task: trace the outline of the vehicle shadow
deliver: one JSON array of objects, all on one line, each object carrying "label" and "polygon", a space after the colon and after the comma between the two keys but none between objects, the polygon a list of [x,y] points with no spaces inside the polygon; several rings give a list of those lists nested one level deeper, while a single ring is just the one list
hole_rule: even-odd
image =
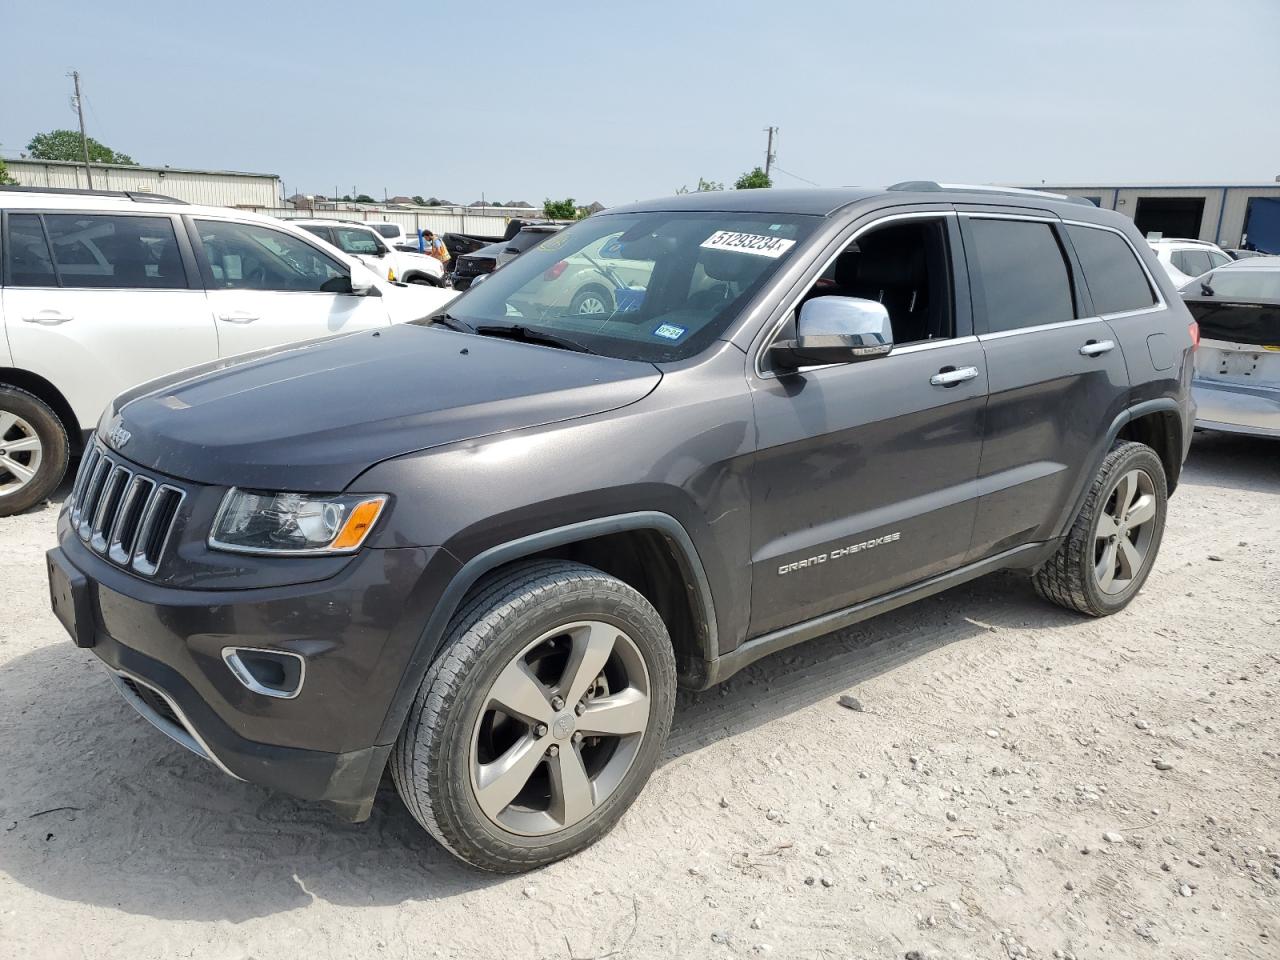
[{"label": "vehicle shadow", "polygon": [[[15,881],[51,896],[169,920],[243,920],[296,908],[316,899],[351,906],[438,899],[509,880],[480,873],[458,863],[416,824],[385,779],[371,819],[363,824],[343,824],[322,807],[228,779],[211,765],[181,750],[142,721],[117,696],[97,660],[59,640],[0,666],[0,771],[0,869]],[[712,691],[681,694],[665,762],[713,741],[728,738],[806,707],[940,648],[965,641],[988,645],[1001,623],[1071,626],[1082,621],[1037,601],[1023,575],[997,574],[868,622],[766,658]]]},{"label": "vehicle shadow", "polygon": [[1200,431],[1195,434],[1182,477],[1187,482],[1249,491],[1280,492],[1280,440],[1213,431]]}]

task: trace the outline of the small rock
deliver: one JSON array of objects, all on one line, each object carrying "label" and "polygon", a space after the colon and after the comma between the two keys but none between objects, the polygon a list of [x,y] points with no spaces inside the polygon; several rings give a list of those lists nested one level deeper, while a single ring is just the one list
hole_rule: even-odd
[{"label": "small rock", "polygon": [[866,712],[863,703],[856,697],[847,694],[839,696],[837,703],[841,706],[855,712]]},{"label": "small rock", "polygon": [[1207,558],[1208,560],[1216,562],[1222,562],[1224,557],[1214,554],[1210,554]]},{"label": "small rock", "polygon": [[918,950],[910,950],[905,953],[904,960],[924,960],[924,956],[922,952]]},{"label": "small rock", "polygon": [[914,884],[913,883],[912,888],[913,892],[920,893],[925,890],[924,884],[918,882]]},{"label": "small rock", "polygon": [[722,931],[716,931],[711,933],[710,938],[713,942],[720,944],[726,944],[729,940],[729,935]]},{"label": "small rock", "polygon": [[1064,888],[1068,891],[1074,891],[1075,887],[1073,880],[1067,880],[1064,885]]},{"label": "small rock", "polygon": [[985,731],[986,736],[990,738],[995,739],[999,737],[998,731],[994,729],[989,729]]},{"label": "small rock", "polygon": [[524,897],[531,899],[535,897],[537,893],[537,887],[530,885],[523,888],[522,892]]},{"label": "small rock", "polygon": [[948,810],[945,815],[947,820],[951,822],[955,822],[958,820],[958,816],[953,810]]},{"label": "small rock", "polygon": [[1118,833],[1112,831],[1104,832],[1103,838],[1106,842],[1114,844],[1123,843],[1124,839],[1123,836]]},{"label": "small rock", "polygon": [[1149,730],[1149,723],[1144,720],[1136,720],[1135,723],[1135,727],[1140,730]]},{"label": "small rock", "polygon": [[821,843],[816,849],[815,852],[817,856],[829,856],[833,853],[831,847],[825,843]]},{"label": "small rock", "polygon": [[1154,767],[1160,771],[1168,771],[1173,769],[1173,764],[1161,758],[1157,758],[1153,760]]},{"label": "small rock", "polygon": [[807,876],[804,880],[805,886],[814,886],[817,882],[815,876]]},{"label": "small rock", "polygon": [[721,809],[727,809],[730,805],[727,799],[722,796],[718,802]]},{"label": "small rock", "polygon": [[821,877],[821,885],[825,888],[830,888],[835,885],[833,880],[827,877]]},{"label": "small rock", "polygon": [[1187,858],[1187,862],[1190,866],[1198,868],[1203,867],[1203,862],[1199,859],[1192,857]]},{"label": "small rock", "polygon": [[1019,715],[1015,709],[1009,709],[1006,714],[1007,717],[1011,718],[1015,718]]},{"label": "small rock", "polygon": [[753,930],[761,930],[764,926],[764,919],[760,916],[755,916],[750,923],[750,928]]},{"label": "small rock", "polygon": [[687,872],[691,876],[697,877],[702,875],[701,871],[695,867],[690,867]]},{"label": "small rock", "polygon": [[1182,884],[1179,889],[1180,895],[1184,897],[1191,897],[1193,894],[1192,888],[1186,884]]},{"label": "small rock", "polygon": [[782,815],[778,810],[771,809],[766,812],[766,819],[770,821],[777,821],[781,819]]},{"label": "small rock", "polygon": [[1165,861],[1160,864],[1161,870],[1165,872],[1171,872],[1172,868],[1171,864]]}]

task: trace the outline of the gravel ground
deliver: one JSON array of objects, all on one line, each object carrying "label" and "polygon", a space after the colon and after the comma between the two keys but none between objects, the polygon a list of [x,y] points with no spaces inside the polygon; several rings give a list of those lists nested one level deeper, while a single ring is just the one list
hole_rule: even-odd
[{"label": "gravel ground", "polygon": [[[74,649],[48,610],[41,554],[53,542],[54,506],[0,523],[4,618],[0,621],[0,957],[462,957],[551,958],[763,956],[817,958],[1278,958],[1280,946],[1280,444],[1205,434],[1196,441],[1155,571],[1139,599],[1120,615],[1094,622],[1040,603],[1024,577],[1001,573],[763,661],[715,691],[681,698],[668,756],[633,810],[609,837],[579,857],[525,877],[495,878],[459,866],[417,828],[391,790],[384,791],[368,824],[343,825],[320,808],[232,781],[167,741],[121,703],[92,655]],[[856,696],[863,710],[841,707],[841,694]]]}]

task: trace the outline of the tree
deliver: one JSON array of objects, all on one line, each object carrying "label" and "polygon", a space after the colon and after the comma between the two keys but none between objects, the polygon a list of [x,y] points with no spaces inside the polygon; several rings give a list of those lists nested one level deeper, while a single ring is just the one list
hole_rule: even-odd
[{"label": "tree", "polygon": [[[80,135],[76,130],[59,129],[35,135],[26,147],[33,159],[83,162],[84,156]],[[136,161],[122,153],[118,153],[92,138],[86,138],[90,163],[136,165]]]},{"label": "tree", "polygon": [[371,204],[378,203],[375,199],[367,194],[361,193],[355,197],[355,202]]},{"label": "tree", "polygon": [[421,195],[414,195],[412,198],[415,204],[419,206],[428,206],[428,201],[424,199]]},{"label": "tree", "polygon": [[543,214],[547,219],[568,220],[578,219],[580,215],[573,198],[555,201],[548,198],[544,201]]},{"label": "tree", "polygon": [[686,194],[692,192],[708,192],[723,191],[725,187],[723,182],[708,181],[699,176],[697,187],[694,191],[690,191],[688,187],[683,185],[675,192],[678,194]]},{"label": "tree", "polygon": [[13,178],[7,171],[6,165],[3,159],[0,159],[0,185],[15,185],[18,181]]},{"label": "tree", "polygon": [[772,187],[772,179],[758,166],[739,177],[735,184],[735,188],[740,190]]}]

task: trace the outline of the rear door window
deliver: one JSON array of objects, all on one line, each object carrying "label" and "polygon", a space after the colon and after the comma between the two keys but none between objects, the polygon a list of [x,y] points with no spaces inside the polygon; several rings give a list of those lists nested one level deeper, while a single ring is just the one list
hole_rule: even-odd
[{"label": "rear door window", "polygon": [[1103,315],[1143,309],[1152,306],[1156,301],[1146,274],[1128,242],[1119,233],[1097,228],[1071,225],[1066,227],[1066,231],[1078,258],[1093,302],[1095,312]]},{"label": "rear door window", "polygon": [[1069,270],[1063,251],[1051,223],[998,219],[969,218],[966,226],[965,243],[969,259],[975,305],[980,318],[985,320],[985,332],[995,333],[1073,320],[1075,316],[1074,298]]},{"label": "rear door window", "polygon": [[345,252],[354,255],[360,255],[373,256],[383,249],[370,231],[362,229],[335,227],[333,231],[337,246]]},{"label": "rear door window", "polygon": [[[14,246],[11,266],[14,285],[59,285],[66,288],[185,289],[189,284],[171,217],[82,214],[44,214],[45,237],[40,235],[38,215],[13,215],[10,221],[11,242]],[[50,268],[57,278],[50,284]]]},{"label": "rear door window", "polygon": [[1212,268],[1209,257],[1207,252],[1202,250],[1184,250],[1175,252],[1171,258],[1174,265],[1183,273],[1191,277],[1197,277],[1207,272]]}]

